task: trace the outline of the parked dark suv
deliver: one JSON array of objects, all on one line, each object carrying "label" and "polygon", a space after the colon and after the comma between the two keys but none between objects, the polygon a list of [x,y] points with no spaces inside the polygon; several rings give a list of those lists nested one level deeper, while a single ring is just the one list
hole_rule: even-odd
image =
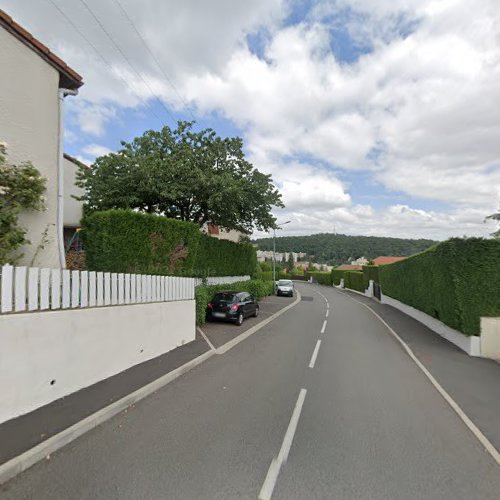
[{"label": "parked dark suv", "polygon": [[235,322],[239,327],[243,322],[244,318],[251,316],[257,317],[259,313],[259,306],[253,296],[246,292],[225,291],[216,294],[212,300],[207,306],[207,319],[219,319]]}]

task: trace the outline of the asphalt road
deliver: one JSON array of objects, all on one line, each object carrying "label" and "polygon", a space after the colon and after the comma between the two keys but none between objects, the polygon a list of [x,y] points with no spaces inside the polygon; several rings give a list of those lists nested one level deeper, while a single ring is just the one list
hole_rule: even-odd
[{"label": "asphalt road", "polygon": [[3,486],[0,492],[1,499],[237,499],[241,498],[306,499],[468,499],[499,499],[500,468],[381,323],[366,308],[333,289],[300,284],[304,301],[223,355],[217,355],[132,408],[89,433]]}]

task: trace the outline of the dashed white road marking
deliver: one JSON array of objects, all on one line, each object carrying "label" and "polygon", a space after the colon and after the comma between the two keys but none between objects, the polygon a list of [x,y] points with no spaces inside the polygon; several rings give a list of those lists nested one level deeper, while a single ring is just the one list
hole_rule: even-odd
[{"label": "dashed white road marking", "polygon": [[329,309],[327,309],[326,314],[326,318],[328,318],[329,314]]},{"label": "dashed white road marking", "polygon": [[309,368],[314,368],[314,367],[321,343],[321,340],[318,340],[314,350],[309,364]]},{"label": "dashed white road marking", "polygon": [[298,423],[307,391],[306,389],[302,388],[300,392],[288,427],[280,450],[278,456],[273,459],[258,497],[259,500],[270,500],[282,465],[286,463],[291,447]]},{"label": "dashed white road marking", "polygon": [[325,319],[323,323],[323,325],[321,329],[321,334],[324,334],[326,329],[327,324],[327,320]]}]

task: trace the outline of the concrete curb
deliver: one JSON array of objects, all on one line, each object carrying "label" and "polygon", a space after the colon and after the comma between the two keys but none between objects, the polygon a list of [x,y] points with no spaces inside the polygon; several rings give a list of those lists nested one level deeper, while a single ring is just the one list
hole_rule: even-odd
[{"label": "concrete curb", "polygon": [[105,407],[32,448],[0,465],[0,485],[6,482],[48,456],[76,439],[139,401],[155,392],[216,354],[223,354],[259,330],[285,312],[296,305],[301,299],[300,293],[297,291],[297,297],[295,301],[216,350],[212,348],[203,354],[115,402]]},{"label": "concrete curb", "polygon": [[237,337],[220,347],[216,349],[216,354],[223,354],[234,347],[241,342],[287,311],[296,305],[301,299],[301,295],[297,290],[296,293],[297,296],[294,302],[285,307],[259,323]]}]

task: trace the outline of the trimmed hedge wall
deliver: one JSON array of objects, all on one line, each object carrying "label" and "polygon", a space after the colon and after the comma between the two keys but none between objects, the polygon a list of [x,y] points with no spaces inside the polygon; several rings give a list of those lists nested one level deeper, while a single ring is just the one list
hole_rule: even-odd
[{"label": "trimmed hedge wall", "polygon": [[345,288],[356,290],[360,292],[365,292],[364,279],[364,274],[360,271],[345,271],[344,284]]},{"label": "trimmed hedge wall", "polygon": [[369,285],[369,281],[372,280],[377,283],[379,283],[379,266],[369,265],[367,266],[363,266],[362,268],[364,283],[365,290],[368,289]]},{"label": "trimmed hedge wall", "polygon": [[194,270],[194,274],[198,276],[250,276],[254,274],[257,266],[256,250],[252,245],[248,244],[236,243],[211,237],[200,232],[200,238]]},{"label": "trimmed hedge wall", "polygon": [[228,284],[214,285],[198,285],[195,290],[196,312],[196,323],[200,325],[204,324],[206,319],[206,309],[207,305],[216,293],[220,291],[229,290],[240,292],[244,291],[250,293],[259,301],[264,297],[273,294],[273,281],[253,280]]},{"label": "trimmed hedge wall", "polygon": [[[168,274],[185,275],[191,273],[196,262],[200,235],[199,228],[194,224],[150,214],[139,213],[125,210],[108,210],[110,211],[94,212],[85,216],[82,222],[83,229],[82,233],[88,270],[96,271],[135,273],[164,275]],[[187,257],[178,261],[171,274],[168,271],[175,249],[181,242],[188,251]]]},{"label": "trimmed hedge wall", "polygon": [[432,316],[466,335],[478,335],[480,331],[480,317],[500,316],[500,239],[487,240],[479,238],[459,239],[455,238],[440,244],[422,253],[411,257],[403,261],[379,267],[379,275],[383,293]]},{"label": "trimmed hedge wall", "polygon": [[227,276],[252,275],[256,268],[256,251],[251,244],[240,244],[209,237],[201,232],[196,224],[166,218],[158,215],[139,213],[127,210],[110,210],[87,214],[83,220],[83,238],[88,270],[98,271],[185,276]]},{"label": "trimmed hedge wall", "polygon": [[345,272],[347,271],[333,269],[331,272],[331,278],[332,284],[337,286],[340,285],[341,279],[345,279]]},{"label": "trimmed hedge wall", "polygon": [[332,286],[332,276],[330,272],[311,272],[307,271],[305,274],[306,279],[310,279],[308,278],[312,276],[312,277],[316,278],[317,282],[320,284],[328,286]]},{"label": "trimmed hedge wall", "polygon": [[[271,271],[267,271],[263,272],[257,272],[255,275],[256,279],[258,279],[268,281],[272,281],[273,279],[273,272]],[[276,271],[276,279],[291,279],[291,276],[285,272],[281,271]]]}]

